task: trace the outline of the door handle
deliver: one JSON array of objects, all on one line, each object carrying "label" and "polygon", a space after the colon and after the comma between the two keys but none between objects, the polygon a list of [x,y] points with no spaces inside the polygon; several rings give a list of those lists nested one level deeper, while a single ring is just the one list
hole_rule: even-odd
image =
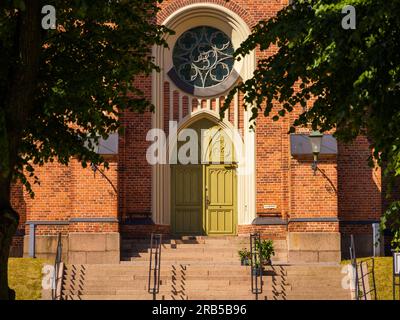
[{"label": "door handle", "polygon": [[210,204],[210,200],[207,194],[206,197],[206,201],[205,199],[206,203],[206,207],[207,209]]}]

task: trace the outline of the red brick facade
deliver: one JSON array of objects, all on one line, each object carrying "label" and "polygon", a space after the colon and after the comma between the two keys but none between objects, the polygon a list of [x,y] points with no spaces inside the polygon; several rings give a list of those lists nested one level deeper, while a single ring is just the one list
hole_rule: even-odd
[{"label": "red brick facade", "polygon": [[[36,235],[54,235],[59,233],[66,234],[70,232],[118,232],[117,192],[113,189],[117,186],[117,163],[115,158],[111,160],[109,170],[105,171],[107,178],[111,181],[112,185],[98,172],[94,172],[90,167],[85,169],[73,158],[67,167],[53,163],[35,169],[41,184],[32,186],[36,196],[32,199],[24,192],[21,185],[15,185],[12,191],[13,205],[20,215],[20,231],[25,230],[25,234],[29,235],[29,227],[25,222],[36,222],[41,223],[36,226]],[[115,221],[106,223],[88,222],[83,220],[104,219]]]},{"label": "red brick facade", "polygon": [[[238,225],[238,234],[259,231],[266,237],[285,239],[288,232],[350,232],[371,233],[371,228],[365,222],[378,220],[381,214],[381,183],[380,170],[368,168],[367,159],[371,153],[367,139],[361,138],[349,145],[338,144],[338,156],[321,158],[316,176],[311,169],[311,159],[299,159],[291,156],[290,147],[289,127],[296,114],[276,122],[260,116],[257,123],[256,138],[256,216],[282,219],[282,225]],[[140,236],[154,232],[169,233],[169,226],[138,224],[119,224],[117,220],[152,217],[152,167],[146,162],[146,151],[150,143],[146,139],[146,134],[152,126],[152,116],[150,112],[143,114],[126,112],[121,119],[126,132],[119,138],[119,155],[110,161],[110,169],[104,172],[108,180],[90,168],[84,169],[74,159],[67,168],[53,163],[36,170],[42,184],[34,186],[35,200],[30,199],[18,185],[13,188],[13,204],[21,216],[20,230],[30,233],[26,222],[39,221],[46,224],[36,226],[37,235],[53,235],[59,232],[66,234],[72,232],[120,232],[127,235]],[[157,18],[161,22],[178,9],[193,3],[214,3],[225,7],[236,13],[251,27],[259,20],[274,16],[289,1],[285,0],[232,0],[228,2],[221,0],[208,1],[192,0],[166,0],[161,4],[162,10]],[[137,79],[147,98],[151,100],[152,82],[150,78]],[[165,108],[169,108],[168,83],[164,83]],[[243,109],[239,108],[239,127],[243,132]],[[174,98],[174,119],[178,118],[178,98]],[[188,100],[183,100],[183,117],[188,113]],[[263,53],[257,52],[257,58],[272,54],[271,50]],[[229,110],[227,118],[233,122],[233,111]],[[265,205],[276,205],[276,209],[265,209]],[[168,116],[164,116],[164,126],[167,127]],[[215,110],[215,100],[210,109]],[[346,224],[350,219],[354,224]]]}]

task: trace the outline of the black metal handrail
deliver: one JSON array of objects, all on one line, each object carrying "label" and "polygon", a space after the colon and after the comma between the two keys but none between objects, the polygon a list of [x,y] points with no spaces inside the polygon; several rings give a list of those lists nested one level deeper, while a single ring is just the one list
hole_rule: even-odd
[{"label": "black metal handrail", "polygon": [[58,236],[57,248],[56,253],[54,265],[54,272],[52,286],[52,300],[57,300],[57,288],[59,288],[59,282],[62,281],[62,275],[60,278],[59,273],[60,267],[62,260],[62,240],[61,233],[59,233]]},{"label": "black metal handrail", "polygon": [[354,237],[352,234],[350,237],[350,249],[349,247],[351,263],[353,270],[352,268],[354,282],[355,298],[357,300],[359,300],[359,281],[358,274],[357,261],[355,251]]},{"label": "black metal handrail", "polygon": [[[351,235],[350,248],[350,256],[353,273],[355,297],[356,300],[367,300],[369,294],[374,293],[374,300],[378,300],[377,295],[375,279],[375,262],[374,258],[370,258],[370,259],[359,262],[357,262],[356,252],[355,248],[354,237],[355,236]],[[366,280],[367,278],[369,282],[369,278],[370,274],[372,279],[372,285],[373,286],[369,285],[370,288],[367,292]],[[368,265],[368,261],[372,261],[370,271],[368,271]],[[367,270],[364,270],[364,266],[366,266]]]},{"label": "black metal handrail", "polygon": [[[150,250],[149,272],[148,281],[148,293],[153,294],[153,300],[156,300],[156,296],[159,292],[160,282],[160,272],[161,258],[161,254],[162,234],[155,234],[151,233]],[[153,254],[154,256],[154,262],[153,259]]]},{"label": "black metal handrail", "polygon": [[255,233],[250,235],[250,243],[251,265],[251,289],[252,293],[256,295],[256,300],[258,300],[258,296],[263,292],[262,269],[261,249],[260,242],[261,241],[259,233]]},{"label": "black metal handrail", "polygon": [[[373,258],[369,258],[369,259],[359,262],[357,266],[360,268],[360,273],[358,273],[359,277],[361,280],[362,289],[360,293],[359,297],[360,301],[362,299],[367,300],[369,295],[373,292],[373,298],[374,300],[378,300],[375,280],[375,259]],[[372,283],[373,284],[369,283],[369,290],[367,290],[366,281],[367,278],[369,282],[369,277],[371,274]],[[371,264],[369,269],[368,262],[371,261]],[[367,270],[364,270],[364,266],[365,266]]]}]

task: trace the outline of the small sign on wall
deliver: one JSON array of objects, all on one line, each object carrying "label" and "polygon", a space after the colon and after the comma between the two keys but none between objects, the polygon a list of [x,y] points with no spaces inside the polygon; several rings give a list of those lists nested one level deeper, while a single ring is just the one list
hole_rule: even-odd
[{"label": "small sign on wall", "polygon": [[277,209],[277,205],[273,204],[266,204],[262,207],[264,207],[264,209]]}]

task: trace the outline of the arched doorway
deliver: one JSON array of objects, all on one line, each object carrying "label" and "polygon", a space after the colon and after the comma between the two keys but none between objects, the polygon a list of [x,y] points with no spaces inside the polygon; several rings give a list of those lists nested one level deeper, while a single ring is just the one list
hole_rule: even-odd
[{"label": "arched doorway", "polygon": [[[198,137],[198,141],[194,145],[199,149],[196,153],[197,159],[192,159],[194,163],[182,163],[182,159],[178,159],[177,164],[171,166],[171,228],[173,234],[182,235],[235,235],[237,231],[237,181],[236,172],[237,166],[234,149],[234,144],[229,133],[214,122],[206,118],[202,118],[183,130],[189,130]],[[180,154],[183,147],[186,151],[187,141],[179,141],[176,147],[176,154]]]},{"label": "arched doorway", "polygon": [[[234,50],[252,33],[245,21],[236,13],[219,4],[198,2],[177,8],[162,20],[163,25],[174,30],[176,34],[166,37],[169,47],[158,46],[154,47],[155,62],[163,72],[154,72],[152,78],[152,100],[155,110],[152,119],[152,128],[164,130],[169,137],[171,132],[170,123],[174,122],[177,128],[186,128],[205,117],[222,128],[229,127],[238,133],[235,137],[235,150],[239,155],[235,172],[236,186],[236,225],[250,225],[256,216],[255,210],[255,133],[248,129],[251,115],[251,106],[246,110],[240,107],[242,102],[240,96],[236,93],[233,103],[221,122],[219,111],[232,85],[238,81],[245,81],[251,77],[255,68],[255,56],[253,52],[240,61],[231,61],[232,46]],[[173,231],[172,193],[173,165],[169,164],[156,164],[152,166],[152,219],[155,224],[171,227]],[[190,69],[185,61],[188,57],[188,51],[195,51],[193,65]],[[207,233],[205,228],[201,233]]]}]

